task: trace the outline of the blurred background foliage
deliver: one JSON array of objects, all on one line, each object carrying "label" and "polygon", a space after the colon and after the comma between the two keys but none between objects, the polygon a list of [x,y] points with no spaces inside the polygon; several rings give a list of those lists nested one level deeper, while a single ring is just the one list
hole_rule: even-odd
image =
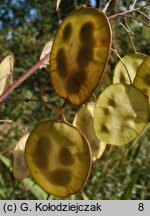
[{"label": "blurred background foliage", "polygon": [[[13,73],[14,81],[24,73],[38,61],[43,47],[45,43],[52,39],[60,23],[68,13],[80,5],[85,3],[91,6],[95,5],[97,1],[73,0],[62,0],[58,12],[55,11],[55,0],[0,0],[0,61],[10,51],[14,53],[15,57],[15,65]],[[84,190],[79,194],[68,197],[66,199],[150,199],[150,128],[146,133],[136,142],[127,145],[123,147],[112,147],[108,146],[101,159],[95,162],[92,168],[92,172]],[[29,103],[22,102],[16,103],[0,105],[0,195],[0,199],[46,199],[47,195],[41,188],[37,186],[33,180],[29,178],[19,181],[13,178],[12,167],[13,161],[12,152],[14,147],[17,142],[26,132],[30,132],[37,123],[46,119],[55,119],[58,117],[56,111],[40,103],[30,102]],[[131,18],[124,19],[123,17],[119,17],[111,21],[113,33],[113,46],[121,56],[134,52],[134,50],[129,35],[125,29],[120,23],[121,22],[129,28],[135,45],[136,51],[150,54],[150,29],[135,19]],[[9,99],[24,99],[22,98],[41,99],[52,102],[57,106],[61,106],[64,102],[54,92],[52,87],[48,67],[37,71],[8,96]],[[101,85],[96,88],[96,94],[99,94],[105,87],[111,83],[114,67],[118,60],[112,52],[108,65],[105,77]],[[130,0],[123,1],[113,0],[108,8],[107,15],[110,16],[116,13],[130,9],[134,1]],[[70,123],[79,107],[67,104],[63,112]],[[147,22],[145,17],[141,13],[134,12],[132,16]],[[150,16],[150,4],[142,11],[148,16]],[[137,1],[136,7],[140,7],[149,1]],[[107,1],[102,1],[102,7],[104,7]],[[50,199],[59,199],[56,197],[50,196]]]}]

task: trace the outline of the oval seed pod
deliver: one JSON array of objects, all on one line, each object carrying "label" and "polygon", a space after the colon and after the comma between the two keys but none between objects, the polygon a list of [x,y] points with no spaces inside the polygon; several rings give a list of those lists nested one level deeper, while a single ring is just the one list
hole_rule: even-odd
[{"label": "oval seed pod", "polygon": [[11,75],[13,74],[11,74],[13,70],[14,62],[14,55],[11,53],[5,57],[0,64],[0,95],[2,95],[5,90],[6,90],[11,83]]},{"label": "oval seed pod", "polygon": [[143,62],[140,66],[137,72],[137,74],[134,81],[133,85],[141,90],[144,94],[148,96],[149,103],[150,105],[150,56],[148,56]]},{"label": "oval seed pod", "polygon": [[[121,59],[117,64],[115,68],[114,73],[113,82],[114,84],[119,83],[131,84],[130,79],[129,81],[128,72],[130,76],[130,78],[133,84],[133,81],[136,75],[138,69],[141,64],[146,57],[146,55],[141,53],[133,53],[135,54],[130,54],[123,57],[121,62]],[[126,65],[126,69],[125,67]]]},{"label": "oval seed pod", "polygon": [[91,103],[93,102],[89,103],[88,103],[82,106],[80,110],[79,110],[75,116],[73,123],[73,125],[80,129],[84,134],[87,138],[91,146],[92,152],[93,161],[94,161],[100,158],[102,155],[106,147],[106,145],[105,143],[100,141],[96,136],[94,129],[94,120],[93,122],[94,116],[94,111],[95,103]]},{"label": "oval seed pod", "polygon": [[27,134],[26,134],[19,140],[14,149],[13,154],[13,174],[16,179],[23,179],[29,176],[30,174],[25,162],[24,154],[26,142],[28,137],[29,137],[29,133]]},{"label": "oval seed pod", "polygon": [[105,89],[103,93],[99,97],[97,103],[95,107],[94,116],[94,126],[97,137],[103,141],[110,144],[120,146],[128,143],[136,138],[142,131],[149,121],[149,106],[147,98],[141,91],[134,87],[130,85],[124,84],[114,84]]},{"label": "oval seed pod", "polygon": [[51,52],[50,61],[50,71],[52,83],[55,90],[57,94],[61,97],[65,98],[73,104],[78,105],[83,104],[87,100],[98,84],[102,78],[104,74],[106,64],[108,60],[110,50],[111,42],[111,30],[109,22],[105,14],[99,10],[94,8],[86,7],[81,7],[68,15],[63,21],[59,28],[54,40]]},{"label": "oval seed pod", "polygon": [[46,191],[50,194],[60,197],[65,197],[71,194],[77,193],[82,190],[89,175],[90,170],[91,166],[91,153],[89,144],[86,138],[74,127],[66,123],[61,122],[49,121],[44,121],[36,126],[31,133],[28,139],[26,144],[25,155],[27,165],[29,169],[34,180]]}]

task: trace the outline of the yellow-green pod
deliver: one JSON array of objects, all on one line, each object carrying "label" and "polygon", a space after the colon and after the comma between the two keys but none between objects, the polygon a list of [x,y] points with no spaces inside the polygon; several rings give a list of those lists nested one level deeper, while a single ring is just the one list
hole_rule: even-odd
[{"label": "yellow-green pod", "polygon": [[148,96],[149,103],[150,105],[150,56],[149,56],[146,58],[145,59],[139,68],[137,72],[137,74],[134,81],[133,85],[141,90],[144,94]]},{"label": "yellow-green pod", "polygon": [[90,172],[91,164],[91,153],[90,146],[86,138],[74,127],[69,124],[62,122],[48,121],[44,121],[36,126],[31,133],[27,141],[26,146],[25,153],[26,163],[29,169],[34,180],[47,192],[56,196],[61,197],[65,197],[72,194],[76,193],[82,190],[85,184]]},{"label": "yellow-green pod", "polygon": [[23,179],[30,176],[30,174],[25,162],[25,147],[27,139],[29,135],[29,133],[28,133],[24,135],[17,143],[14,149],[13,154],[13,174],[16,179]]},{"label": "yellow-green pod", "polygon": [[94,161],[100,158],[104,152],[104,151],[106,147],[106,143],[100,141],[96,136],[94,129],[94,120],[93,122],[94,115],[94,111],[95,103],[91,103],[93,102],[89,103],[88,103],[82,106],[80,110],[79,110],[75,116],[73,123],[73,125],[74,125],[82,131],[88,140],[91,146],[92,152],[93,161]]},{"label": "yellow-green pod", "polygon": [[94,127],[97,137],[103,141],[110,144],[120,146],[128,143],[132,141],[143,131],[144,127],[148,124],[150,115],[149,106],[147,98],[140,90],[136,88],[131,85],[123,84],[114,84],[106,88],[99,97],[97,103],[95,107],[94,116]]},{"label": "yellow-green pod", "polygon": [[11,83],[11,77],[13,69],[14,63],[14,55],[11,53],[9,54],[4,58],[0,64],[0,95],[4,94],[3,93],[8,87]]},{"label": "yellow-green pod", "polygon": [[[142,53],[133,53],[135,54],[130,54],[123,57],[121,62],[121,59],[117,64],[114,71],[113,83],[120,83],[131,84],[130,79],[129,81],[129,76],[133,84],[133,81],[136,75],[137,71],[139,67],[146,57],[146,55]],[[129,73],[129,75],[127,74]]]},{"label": "yellow-green pod", "polygon": [[58,30],[54,39],[50,57],[50,71],[52,83],[55,90],[57,94],[61,97],[65,98],[73,104],[78,105],[83,104],[87,100],[98,84],[104,75],[105,67],[107,63],[110,51],[111,41],[111,30],[110,25],[108,19],[104,13],[97,9],[88,7],[81,7],[68,15],[63,21]]}]

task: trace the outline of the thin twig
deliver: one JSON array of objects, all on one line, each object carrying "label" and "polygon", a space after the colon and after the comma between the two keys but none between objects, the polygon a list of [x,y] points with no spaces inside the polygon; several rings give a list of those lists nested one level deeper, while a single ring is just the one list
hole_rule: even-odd
[{"label": "thin twig", "polygon": [[24,126],[20,124],[19,123],[12,120],[0,120],[0,123],[6,124],[4,123],[10,124],[14,124],[19,127],[22,128],[23,132],[26,133],[28,132],[27,128]]},{"label": "thin twig", "polygon": [[61,116],[63,115],[63,113],[61,109],[62,108],[57,107],[56,105],[51,102],[47,102],[42,100],[37,99],[33,99],[23,98],[24,99],[20,98],[22,99],[10,99],[2,101],[0,101],[0,104],[15,103],[26,102],[24,103],[33,102],[37,102],[42,103],[48,105],[50,109],[55,109],[57,113]]},{"label": "thin twig", "polygon": [[118,23],[124,28],[127,33],[129,33],[129,29],[121,22]]},{"label": "thin twig", "polygon": [[143,9],[144,8],[145,10],[145,7],[149,6],[149,3],[147,3],[140,8],[141,9]]},{"label": "thin twig", "polygon": [[65,98],[63,105],[62,103],[61,109],[63,109],[67,104],[68,102]]},{"label": "thin twig", "polygon": [[125,16],[126,14],[140,10],[140,8],[136,8],[126,11],[118,13],[108,17],[109,20],[112,20],[120,16]]},{"label": "thin twig", "polygon": [[142,15],[147,19],[149,20],[147,21],[150,21],[150,17],[148,17],[145,13],[140,10],[137,11]]},{"label": "thin twig", "polygon": [[65,98],[64,102],[61,107],[57,108],[59,112],[59,116],[58,117],[61,121],[66,122],[67,122],[67,121],[63,112],[63,110],[68,102]]},{"label": "thin twig", "polygon": [[127,21],[126,17],[124,18],[125,22],[127,28],[131,34],[131,35],[135,35],[135,34],[131,29],[128,24]]},{"label": "thin twig", "polygon": [[133,49],[135,53],[137,52],[136,49],[134,42],[133,37],[132,37],[134,33],[132,32],[127,22],[126,17],[125,19],[125,23],[129,31],[128,32],[129,38],[131,42]]},{"label": "thin twig", "polygon": [[113,0],[109,0],[106,4],[103,10],[104,13],[106,13],[110,4],[112,1]]},{"label": "thin twig", "polygon": [[10,85],[6,91],[0,96],[0,102],[4,100],[5,97],[9,94],[16,88],[24,81],[34,73],[48,58],[49,60],[50,53],[48,54],[43,58],[40,60],[31,68],[25,73]]},{"label": "thin twig", "polygon": [[48,194],[46,200],[49,200],[50,196],[50,194]]},{"label": "thin twig", "polygon": [[149,28],[150,28],[150,25],[144,21],[136,17],[127,15],[123,15],[128,18],[135,19],[137,21],[142,23]]},{"label": "thin twig", "polygon": [[124,62],[121,57],[117,52],[115,49],[111,48],[111,49],[117,56],[122,63],[126,70],[130,83],[132,86],[132,81],[130,76],[129,73],[129,72]]},{"label": "thin twig", "polygon": [[134,0],[132,7],[133,8],[134,8],[137,1],[138,0]]}]

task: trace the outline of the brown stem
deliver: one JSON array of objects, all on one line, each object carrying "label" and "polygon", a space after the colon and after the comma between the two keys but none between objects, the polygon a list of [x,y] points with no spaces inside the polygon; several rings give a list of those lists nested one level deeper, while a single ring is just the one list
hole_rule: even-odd
[{"label": "brown stem", "polygon": [[36,71],[48,58],[49,60],[50,54],[47,54],[46,56],[39,61],[31,68],[25,73],[10,85],[6,91],[0,96],[0,102],[4,100],[5,97],[9,94],[16,88],[24,81]]},{"label": "brown stem", "polygon": [[25,98],[21,99],[10,99],[2,101],[0,101],[0,104],[18,103],[23,102],[27,103],[30,102],[37,102],[35,103],[39,102],[47,105],[47,107],[48,105],[50,109],[55,109],[58,114],[58,115],[62,116],[63,114],[62,110],[60,110],[62,109],[58,107],[54,104],[52,103],[54,102],[47,102],[42,100],[36,99],[32,99]]},{"label": "brown stem", "polygon": [[50,196],[50,194],[48,192],[46,199],[47,200],[49,200]]}]

